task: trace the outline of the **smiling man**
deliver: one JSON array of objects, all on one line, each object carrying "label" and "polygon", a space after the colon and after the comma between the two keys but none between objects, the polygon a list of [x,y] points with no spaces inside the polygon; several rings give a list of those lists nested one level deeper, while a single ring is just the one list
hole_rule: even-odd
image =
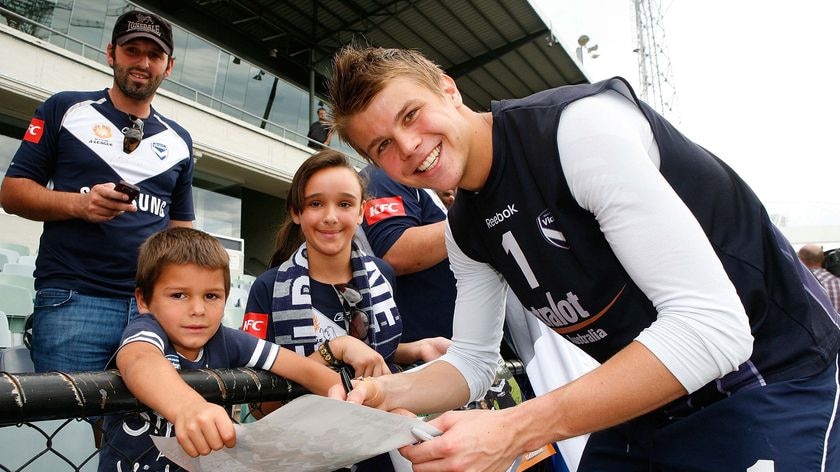
[{"label": "smiling man", "polygon": [[[481,397],[493,378],[502,332],[507,285],[531,314],[602,363],[599,367],[572,383],[508,409],[485,412],[448,412],[430,422],[443,431],[443,436],[400,450],[420,470],[505,470],[517,456],[553,442],[592,431],[579,471],[675,470],[722,471],[769,470],[833,470],[840,467],[836,413],[838,397],[837,357],[840,341],[837,317],[816,281],[802,265],[749,187],[721,159],[689,140],[638,98],[622,78],[549,90],[521,99],[491,102],[489,112],[476,112],[465,106],[454,80],[416,51],[346,47],[336,57],[330,88],[335,128],[338,134],[395,180],[417,188],[461,189],[448,215],[445,244],[458,285],[451,346],[446,355],[420,370],[356,382],[348,400],[388,410],[400,407],[419,413],[445,411]],[[339,386],[330,393],[344,397]]]},{"label": "smiling man", "polygon": [[[171,226],[190,226],[194,216],[191,185],[193,170],[191,137],[183,127],[159,114],[151,105],[159,85],[171,73],[174,62],[171,25],[155,14],[133,10],[117,18],[106,58],[114,73],[112,87],[92,92],[65,91],[51,96],[37,110],[8,169],[0,191],[0,200],[6,211],[44,223],[35,270],[37,295],[35,301],[32,353],[36,371],[67,371],[102,370],[118,346],[121,334],[129,319],[138,316],[133,294],[138,246],[148,235]],[[121,180],[140,188],[135,200],[114,188]]]}]

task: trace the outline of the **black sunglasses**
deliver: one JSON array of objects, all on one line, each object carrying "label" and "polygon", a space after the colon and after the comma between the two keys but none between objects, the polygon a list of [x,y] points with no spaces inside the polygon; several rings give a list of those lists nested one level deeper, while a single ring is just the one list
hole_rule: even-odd
[{"label": "black sunglasses", "polygon": [[135,115],[128,114],[131,122],[130,126],[123,129],[124,138],[123,143],[123,151],[126,153],[131,153],[138,147],[143,137],[143,121]]},{"label": "black sunglasses", "polygon": [[356,338],[363,339],[367,336],[369,329],[369,319],[367,314],[356,306],[362,301],[362,297],[358,290],[348,284],[335,284],[335,289],[339,294],[343,300],[344,315],[343,318],[347,333]]}]

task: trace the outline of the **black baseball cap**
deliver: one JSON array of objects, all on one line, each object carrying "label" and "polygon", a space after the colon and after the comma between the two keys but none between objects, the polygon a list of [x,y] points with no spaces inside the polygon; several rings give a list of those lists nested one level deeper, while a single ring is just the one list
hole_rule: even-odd
[{"label": "black baseball cap", "polygon": [[167,21],[155,14],[137,10],[133,10],[123,14],[117,19],[112,36],[112,44],[118,45],[122,45],[126,42],[136,38],[147,38],[157,43],[167,55],[171,56],[173,48],[172,31],[171,25]]}]

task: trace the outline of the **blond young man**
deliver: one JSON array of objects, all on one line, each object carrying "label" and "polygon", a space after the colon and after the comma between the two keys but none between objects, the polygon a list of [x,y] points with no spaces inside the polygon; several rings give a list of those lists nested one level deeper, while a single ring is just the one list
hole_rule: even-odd
[{"label": "blond young man", "polygon": [[330,87],[335,128],[339,135],[398,182],[420,188],[461,189],[448,217],[445,240],[458,286],[452,345],[445,356],[421,370],[357,382],[348,400],[384,409],[405,408],[419,413],[452,409],[483,393],[492,378],[501,335],[507,284],[531,313],[603,364],[574,382],[510,409],[487,412],[448,412],[432,422],[444,432],[442,437],[400,450],[419,470],[505,470],[517,456],[551,442],[593,431],[578,470],[740,470],[773,464],[777,470],[827,470],[840,467],[836,444],[837,354],[840,343],[837,314],[827,312],[825,295],[772,224],[759,200],[739,177],[711,153],[686,138],[635,96],[624,79],[548,90],[523,99],[492,102],[490,112],[476,112],[465,106],[454,80],[416,51],[348,47],[337,54]]}]

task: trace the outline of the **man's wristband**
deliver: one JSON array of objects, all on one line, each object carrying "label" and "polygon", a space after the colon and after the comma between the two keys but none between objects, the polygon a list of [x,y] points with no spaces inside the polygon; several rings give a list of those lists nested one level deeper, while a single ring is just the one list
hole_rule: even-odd
[{"label": "man's wristband", "polygon": [[329,346],[329,340],[325,340],[318,348],[318,351],[324,360],[331,366],[339,366],[343,364],[334,356]]}]

